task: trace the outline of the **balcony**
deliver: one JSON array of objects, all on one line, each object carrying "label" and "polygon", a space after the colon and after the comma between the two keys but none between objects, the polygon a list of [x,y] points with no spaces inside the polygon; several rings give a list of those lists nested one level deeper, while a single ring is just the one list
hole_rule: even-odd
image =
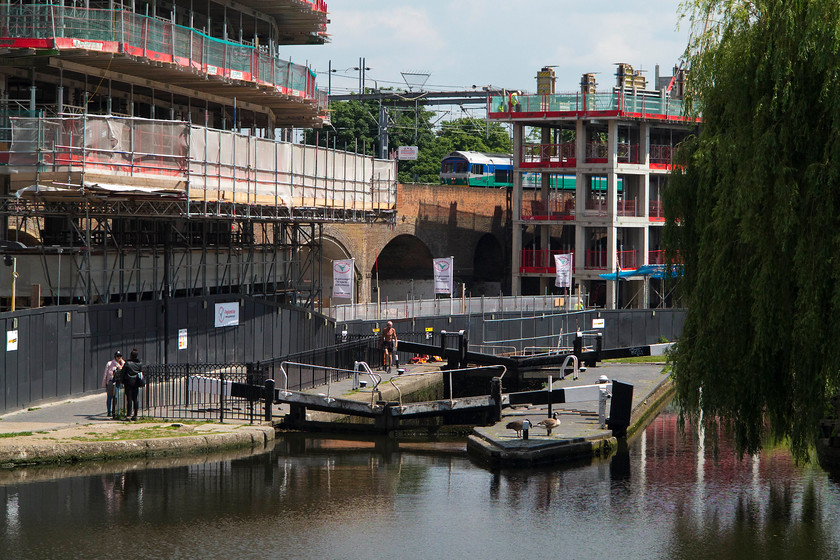
[{"label": "balcony", "polygon": [[658,222],[662,222],[665,220],[663,204],[661,200],[651,200],[649,203],[649,221]]},{"label": "balcony", "polygon": [[662,145],[652,144],[650,147],[650,167],[660,169],[668,169],[672,167],[672,159],[673,147],[669,145]]},{"label": "balcony", "polygon": [[628,200],[622,200],[620,199],[616,201],[617,207],[616,212],[618,216],[627,217],[641,217],[641,207],[636,199]]},{"label": "balcony", "polygon": [[[648,264],[655,265],[662,265],[666,264],[665,254],[665,250],[652,250],[648,252]],[[679,252],[677,252],[675,256],[674,264],[681,264],[682,262],[679,256]]]},{"label": "balcony", "polygon": [[585,216],[594,216],[603,217],[607,216],[607,202],[605,197],[598,197],[596,198],[587,198],[585,204]]},{"label": "balcony", "polygon": [[641,148],[639,144],[625,143],[617,143],[617,159],[618,163],[638,164],[643,163],[643,159],[641,156]]},{"label": "balcony", "polygon": [[522,149],[520,163],[520,168],[556,168],[575,167],[576,163],[575,150],[575,142],[567,142],[556,144],[523,144]]},{"label": "balcony", "polygon": [[551,197],[548,202],[540,200],[522,200],[521,219],[524,220],[542,221],[563,220],[573,220],[575,215],[575,197],[574,193],[568,192],[562,193],[551,193]]},{"label": "balcony", "polygon": [[[161,81],[189,82],[191,88],[216,95],[220,93],[219,83],[224,83],[231,99],[235,96],[244,101],[250,101],[282,111],[294,110],[298,115],[294,121],[304,124],[326,114],[327,96],[315,88],[315,75],[310,69],[272,56],[267,48],[217,39],[195,30],[166,21],[122,10],[92,9],[46,5],[0,4],[0,44],[9,49],[29,49],[35,51],[56,51],[71,60],[78,56],[85,65],[113,67],[111,61],[119,61],[120,71]],[[203,76],[202,81],[191,78],[195,73]]]},{"label": "balcony", "polygon": [[562,254],[572,254],[572,262],[574,262],[574,250],[559,250],[525,249],[521,251],[520,264],[520,273],[556,273],[556,269],[554,256]]},{"label": "balcony", "polygon": [[608,160],[608,146],[606,142],[587,142],[585,148],[585,163],[606,163]]},{"label": "balcony", "polygon": [[[602,270],[607,269],[607,258],[608,252],[605,250],[598,249],[594,250],[587,250],[585,259],[584,268],[588,270]],[[616,251],[616,258],[620,269],[637,269],[637,251],[631,250],[629,251]]]},{"label": "balcony", "polygon": [[512,108],[509,105],[509,97],[502,95],[491,95],[488,99],[488,116],[492,119],[508,119],[520,117],[530,118],[537,117],[621,116],[651,119],[681,121],[685,120],[682,100],[660,96],[658,92],[640,91],[636,93],[614,90],[610,92],[582,93],[580,92],[518,96],[518,105]]}]

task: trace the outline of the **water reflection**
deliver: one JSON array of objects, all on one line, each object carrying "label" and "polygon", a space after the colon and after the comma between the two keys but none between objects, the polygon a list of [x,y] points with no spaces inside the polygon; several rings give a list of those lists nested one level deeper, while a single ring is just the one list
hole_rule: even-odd
[{"label": "water reflection", "polygon": [[391,440],[368,441],[291,435],[278,441],[270,452],[211,462],[180,462],[135,468],[127,464],[98,465],[99,472],[85,472],[78,477],[51,479],[45,470],[0,477],[0,558],[99,558],[130,550],[128,557],[177,558],[283,557],[360,558],[387,556],[418,558],[465,556],[602,558],[619,554],[625,558],[714,559],[739,558],[838,558],[839,485],[815,467],[798,468],[785,451],[773,450],[738,462],[725,441],[717,463],[697,440],[680,436],[674,414],[663,414],[631,445],[607,461],[596,461],[560,468],[487,470],[464,457],[464,442],[414,445],[410,451]]}]

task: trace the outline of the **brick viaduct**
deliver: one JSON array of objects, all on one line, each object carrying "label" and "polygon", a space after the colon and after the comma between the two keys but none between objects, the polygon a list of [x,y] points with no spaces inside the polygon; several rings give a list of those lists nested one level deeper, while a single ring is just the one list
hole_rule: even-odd
[{"label": "brick viaduct", "polygon": [[327,224],[323,230],[324,296],[331,297],[331,260],[346,258],[355,258],[357,301],[395,300],[433,297],[432,272],[432,258],[453,256],[456,290],[460,290],[462,284],[470,295],[498,295],[500,291],[508,292],[510,280],[510,229],[511,217],[509,190],[426,184],[398,185],[396,225],[368,224]]}]

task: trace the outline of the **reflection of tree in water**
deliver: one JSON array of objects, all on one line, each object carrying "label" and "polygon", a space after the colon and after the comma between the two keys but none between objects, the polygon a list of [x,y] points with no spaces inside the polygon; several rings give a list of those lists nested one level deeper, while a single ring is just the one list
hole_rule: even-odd
[{"label": "reflection of tree in water", "polygon": [[667,548],[667,557],[684,560],[713,558],[717,560],[736,559],[804,559],[812,560],[833,559],[838,558],[838,551],[830,533],[822,521],[819,499],[813,481],[808,481],[800,498],[796,496],[789,484],[772,482],[766,495],[758,497],[743,494],[737,498],[734,518],[731,522],[721,519],[722,515],[717,509],[705,518],[700,518],[683,508],[676,513],[672,539]]}]

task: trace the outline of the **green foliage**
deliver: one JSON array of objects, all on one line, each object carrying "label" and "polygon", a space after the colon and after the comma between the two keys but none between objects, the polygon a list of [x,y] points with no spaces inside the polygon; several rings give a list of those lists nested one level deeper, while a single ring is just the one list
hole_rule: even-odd
[{"label": "green foliage", "polygon": [[[398,176],[399,182],[439,183],[440,161],[449,152],[459,150],[470,150],[484,152],[510,153],[511,145],[508,131],[499,124],[468,118],[463,118],[442,123],[436,131],[433,124],[435,113],[420,107],[416,113],[414,108],[389,109],[388,127],[389,147],[394,150],[399,146],[417,145],[419,150],[418,160],[399,162]],[[333,147],[372,155],[377,154],[379,104],[375,101],[349,101],[331,103],[331,119],[332,127],[320,130],[306,130],[305,143]]]},{"label": "green foliage", "polygon": [[840,201],[840,40],[840,4],[834,0],[695,0],[683,3],[696,29],[688,54],[690,107],[702,107],[703,124],[698,135],[684,142],[678,154],[681,170],[675,173],[666,194],[666,243],[669,250],[677,250],[686,267],[682,285],[688,312],[682,338],[672,356],[678,399],[685,421],[704,419],[711,434],[717,419],[733,431],[740,453],[753,453],[760,449],[768,427],[772,441],[788,440],[796,459],[807,460],[807,449],[819,436],[819,416],[840,382],[840,257],[840,230],[836,227]]}]

